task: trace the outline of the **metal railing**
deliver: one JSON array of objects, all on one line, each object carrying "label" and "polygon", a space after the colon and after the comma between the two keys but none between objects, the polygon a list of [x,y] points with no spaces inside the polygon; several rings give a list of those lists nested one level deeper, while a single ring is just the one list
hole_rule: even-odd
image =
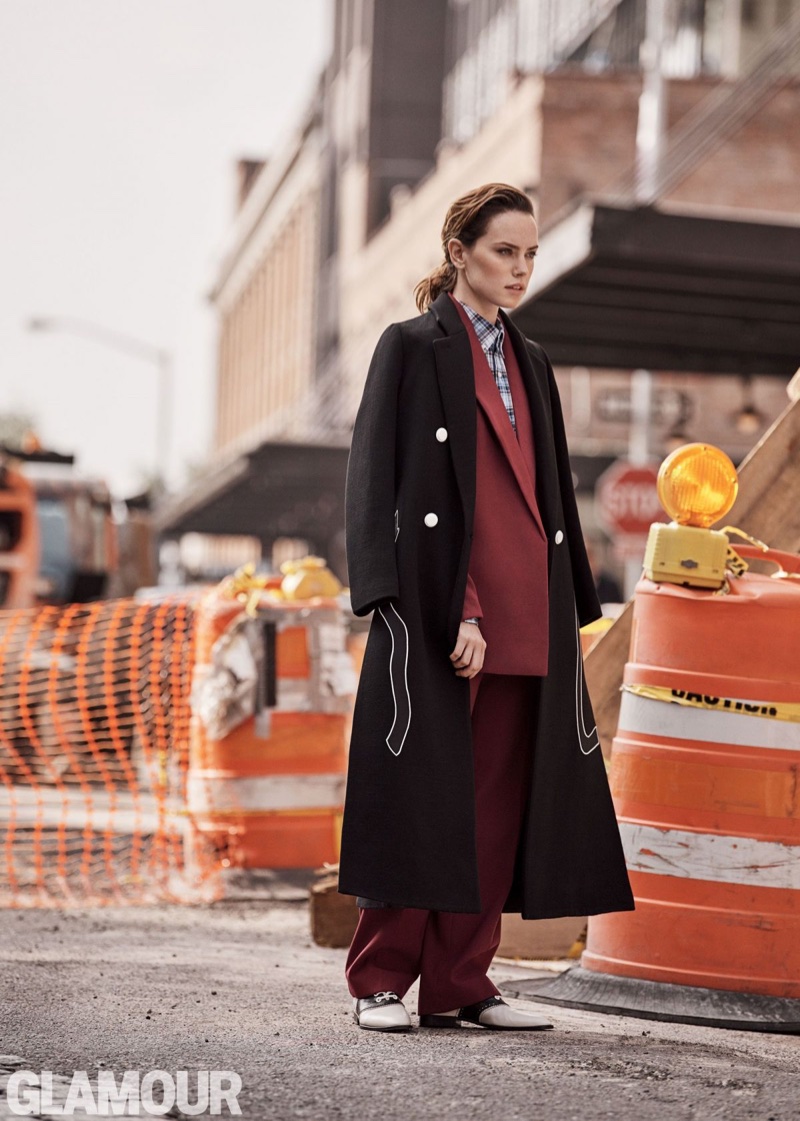
[{"label": "metal railing", "polygon": [[[451,65],[444,81],[443,135],[459,142],[467,141],[502,104],[508,95],[508,77],[513,73],[543,72],[569,61],[595,71],[610,68],[639,68],[639,47],[644,30],[644,0],[507,0],[503,3],[474,0],[451,9]],[[691,77],[703,71],[707,30],[703,6],[673,7],[671,40],[664,52],[664,67],[669,76]]]},{"label": "metal railing", "polygon": [[796,75],[800,48],[800,9],[795,9],[783,23],[779,25],[751,60],[747,74],[737,81],[723,81],[682,118],[667,135],[663,158],[654,178],[653,190],[644,195],[637,191],[637,165],[633,164],[617,179],[601,192],[603,200],[614,203],[629,202],[634,196],[640,204],[650,203],[670,192],[733,133],[756,114],[766,104]]}]

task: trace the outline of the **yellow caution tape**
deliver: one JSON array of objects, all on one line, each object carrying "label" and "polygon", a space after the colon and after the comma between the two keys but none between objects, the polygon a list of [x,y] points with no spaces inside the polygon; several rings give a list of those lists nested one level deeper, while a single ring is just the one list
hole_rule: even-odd
[{"label": "yellow caution tape", "polygon": [[749,570],[749,566],[747,562],[730,544],[727,548],[726,561],[726,568],[730,570],[734,576],[741,577],[745,572]]},{"label": "yellow caution tape", "polygon": [[649,685],[625,683],[620,689],[635,695],[670,703],[674,703],[689,707],[700,708],[720,712],[729,712],[744,715],[756,716],[792,722],[800,722],[800,703],[774,702],[757,702]]}]

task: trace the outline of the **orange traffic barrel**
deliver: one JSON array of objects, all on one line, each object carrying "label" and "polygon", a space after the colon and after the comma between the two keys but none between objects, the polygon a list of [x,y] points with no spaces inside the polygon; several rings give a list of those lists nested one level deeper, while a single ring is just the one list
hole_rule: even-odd
[{"label": "orange traffic barrel", "polygon": [[747,572],[716,592],[641,579],[636,589],[629,660],[625,665],[619,721],[612,748],[610,782],[635,900],[635,910],[591,915],[581,965],[535,991],[534,999],[649,1017],[763,1030],[800,1032],[800,796],[797,779],[800,759],[800,580],[789,571],[800,564],[797,556],[736,546],[740,553],[784,562],[779,577]]},{"label": "orange traffic barrel", "polygon": [[341,607],[335,597],[316,596],[305,600],[285,600],[265,590],[251,615],[221,587],[210,590],[198,608],[186,808],[194,825],[223,852],[223,864],[249,869],[309,867],[338,860],[346,764],[345,727],[354,684]]},{"label": "orange traffic barrel", "polygon": [[800,998],[800,803],[796,789],[800,744],[800,583],[747,572],[722,595],[642,580],[637,588],[630,659],[625,668],[620,715],[612,750],[611,785],[636,903],[635,912],[614,912],[591,919],[583,968],[659,981]]}]

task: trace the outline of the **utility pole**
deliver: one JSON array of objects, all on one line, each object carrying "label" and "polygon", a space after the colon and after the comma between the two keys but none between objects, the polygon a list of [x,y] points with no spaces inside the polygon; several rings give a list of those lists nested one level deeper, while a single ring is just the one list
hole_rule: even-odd
[{"label": "utility pole", "polygon": [[645,37],[640,48],[640,61],[642,69],[642,91],[640,96],[636,140],[636,176],[635,197],[637,203],[646,205],[656,200],[659,193],[659,178],[663,149],[666,118],[666,100],[663,70],[663,49],[667,26],[667,5],[675,0],[647,0]]},{"label": "utility pole", "polygon": [[[642,91],[640,96],[636,138],[635,204],[645,206],[657,201],[666,127],[666,94],[663,70],[663,48],[667,30],[668,6],[675,0],[647,0],[645,37],[640,49],[640,59],[642,70]],[[633,465],[642,466],[648,463],[651,457],[650,441],[653,389],[652,372],[646,369],[637,369],[631,375],[631,414],[628,458]],[[625,557],[625,595],[630,596],[641,573],[641,557]]]}]

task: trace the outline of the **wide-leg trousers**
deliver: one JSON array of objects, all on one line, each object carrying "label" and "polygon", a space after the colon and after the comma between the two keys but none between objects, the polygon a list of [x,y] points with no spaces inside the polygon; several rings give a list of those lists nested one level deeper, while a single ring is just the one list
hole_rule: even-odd
[{"label": "wide-leg trousers", "polygon": [[346,960],[345,972],[351,996],[361,997],[389,989],[402,998],[419,976],[419,1015],[449,1011],[499,993],[486,974],[500,943],[502,909],[511,887],[528,794],[533,747],[531,739],[541,678],[536,676],[485,674],[481,672],[469,680],[476,805],[476,834],[481,913],[442,912],[406,907],[360,907],[357,927]]}]

